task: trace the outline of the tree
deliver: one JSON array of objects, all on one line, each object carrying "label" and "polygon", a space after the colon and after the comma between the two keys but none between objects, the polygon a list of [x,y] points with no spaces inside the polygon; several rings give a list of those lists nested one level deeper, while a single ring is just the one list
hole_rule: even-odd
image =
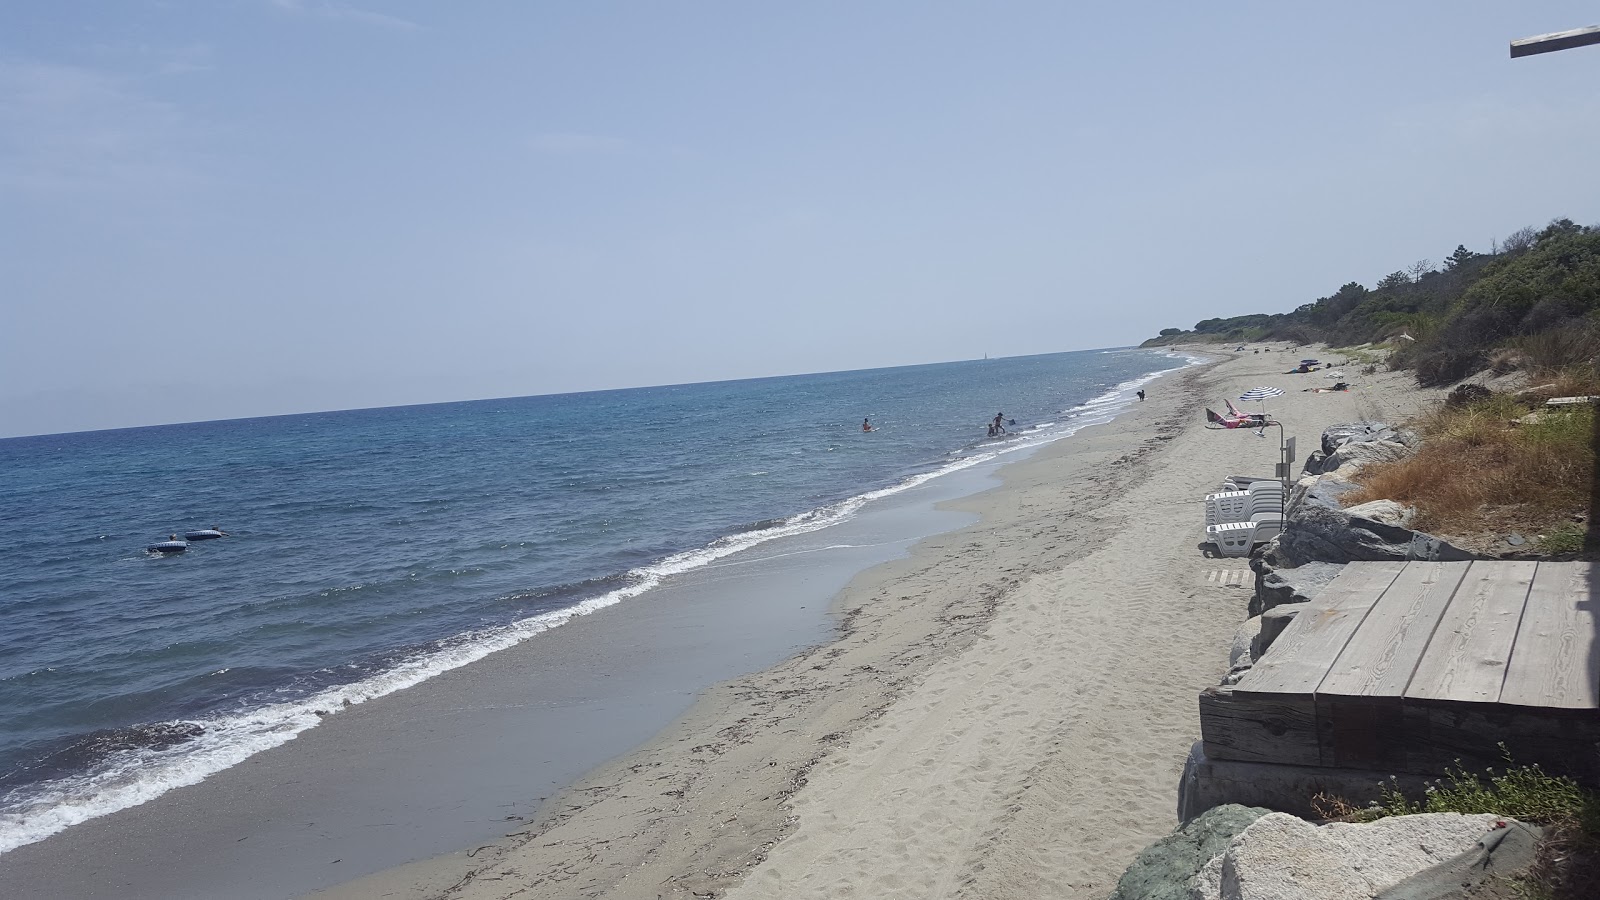
[{"label": "tree", "polygon": [[1568,218],[1552,219],[1547,227],[1538,233],[1536,243],[1542,242],[1551,238],[1574,234],[1582,234],[1585,229]]},{"label": "tree", "polygon": [[1462,245],[1458,245],[1455,251],[1448,257],[1444,260],[1445,271],[1450,272],[1454,271],[1464,264],[1479,256],[1480,255],[1468,250]]},{"label": "tree", "polygon": [[1511,233],[1500,245],[1500,252],[1508,254],[1520,254],[1532,248],[1538,239],[1538,232],[1530,226]]},{"label": "tree", "polygon": [[1431,260],[1424,258],[1411,265],[1406,271],[1410,277],[1412,282],[1420,281],[1422,277],[1432,271],[1432,265]]},{"label": "tree", "polygon": [[1405,271],[1396,271],[1386,276],[1377,283],[1376,290],[1395,290],[1402,287],[1407,286],[1412,283],[1412,279]]},{"label": "tree", "polygon": [[1178,335],[1183,333],[1183,330],[1178,328],[1164,328],[1158,334],[1163,337]]}]

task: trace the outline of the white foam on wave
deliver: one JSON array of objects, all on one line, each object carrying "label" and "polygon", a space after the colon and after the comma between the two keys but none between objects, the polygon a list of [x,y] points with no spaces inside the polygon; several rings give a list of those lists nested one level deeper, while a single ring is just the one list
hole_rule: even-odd
[{"label": "white foam on wave", "polygon": [[[203,728],[198,737],[164,750],[138,749],[117,752],[88,772],[18,788],[0,798],[0,854],[39,841],[76,824],[154,800],[173,789],[193,785],[260,752],[286,743],[339,710],[394,693],[521,643],[572,620],[644,594],[672,576],[688,572],[769,541],[817,531],[848,520],[869,503],[910,490],[937,478],[1065,438],[1086,427],[1110,421],[1130,402],[1133,390],[1174,370],[1166,370],[1128,381],[1067,411],[1066,422],[1042,424],[1003,443],[986,444],[935,469],[788,518],[772,527],[726,536],[700,548],[675,554],[627,573],[625,586],[566,608],[455,636],[382,672],[353,683],[331,687],[310,696],[265,705],[245,713],[176,721],[170,724]],[[1184,356],[1194,366],[1205,360]]]},{"label": "white foam on wave", "polygon": [[0,854],[36,842],[73,825],[153,800],[173,789],[193,785],[264,750],[281,746],[336,711],[399,691],[518,644],[572,620],[649,592],[664,580],[772,540],[817,531],[846,520],[870,502],[911,489],[930,480],[993,459],[997,451],[957,459],[935,470],[911,476],[897,483],[793,516],[772,527],[723,537],[703,547],[680,553],[628,572],[625,586],[565,608],[540,614],[505,625],[463,633],[361,681],[328,688],[309,697],[262,706],[247,713],[176,721],[175,726],[199,726],[204,732],[188,742],[163,750],[140,749],[118,752],[88,772],[17,789],[0,799]]}]

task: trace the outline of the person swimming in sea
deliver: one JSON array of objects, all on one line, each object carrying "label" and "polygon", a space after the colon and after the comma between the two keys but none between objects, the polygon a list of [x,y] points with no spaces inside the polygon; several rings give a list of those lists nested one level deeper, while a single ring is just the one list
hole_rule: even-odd
[{"label": "person swimming in sea", "polygon": [[870,418],[864,418],[862,425],[862,432],[871,432],[876,429],[870,424]]}]

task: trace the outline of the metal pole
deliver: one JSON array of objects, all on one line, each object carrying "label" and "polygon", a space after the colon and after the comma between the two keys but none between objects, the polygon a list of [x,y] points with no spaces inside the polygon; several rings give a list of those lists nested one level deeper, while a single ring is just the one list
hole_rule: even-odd
[{"label": "metal pole", "polygon": [[1287,497],[1289,490],[1289,479],[1290,469],[1287,457],[1284,433],[1281,421],[1278,425],[1280,433],[1280,463],[1282,467],[1280,499],[1280,535],[1287,527],[1286,511]]},{"label": "metal pole", "polygon": [[1510,42],[1510,58],[1515,58],[1595,44],[1600,44],[1600,25],[1541,35]]}]

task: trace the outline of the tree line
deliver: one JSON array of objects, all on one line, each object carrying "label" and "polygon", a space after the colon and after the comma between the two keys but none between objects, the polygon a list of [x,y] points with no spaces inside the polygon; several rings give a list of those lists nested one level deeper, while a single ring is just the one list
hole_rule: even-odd
[{"label": "tree line", "polygon": [[1438,266],[1425,259],[1385,276],[1371,289],[1352,281],[1331,294],[1286,312],[1201,320],[1190,330],[1167,328],[1141,346],[1203,341],[1227,343],[1277,340],[1347,346],[1388,341],[1398,345],[1390,363],[1397,368],[1411,368],[1422,385],[1446,385],[1490,366],[1495,353],[1510,349],[1551,358],[1543,362],[1556,366],[1584,363],[1594,367],[1600,350],[1600,226],[1581,226],[1561,217],[1541,229],[1525,227],[1480,253],[1460,245]]}]

